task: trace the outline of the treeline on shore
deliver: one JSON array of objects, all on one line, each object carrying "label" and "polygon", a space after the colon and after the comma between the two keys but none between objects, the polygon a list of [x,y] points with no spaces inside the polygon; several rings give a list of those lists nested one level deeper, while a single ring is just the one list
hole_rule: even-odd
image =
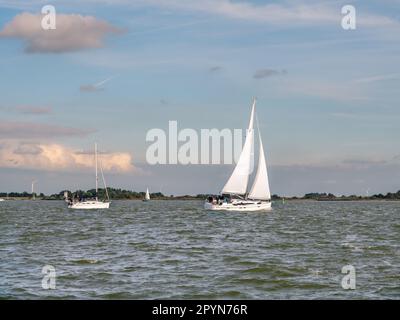
[{"label": "treeline on shore", "polygon": [[[348,196],[343,195],[341,196],[337,196],[331,193],[308,193],[301,197],[283,197],[276,194],[272,195],[272,200],[303,200],[326,201],[344,201],[367,200],[400,200],[400,190],[395,193],[377,194],[369,196],[350,195]],[[81,190],[77,190],[73,192],[66,190],[60,191],[59,193],[48,195],[42,193],[34,195],[36,199],[49,200],[64,200],[64,191],[68,191],[70,197],[72,195],[79,198],[94,198],[96,194],[95,188],[85,191]],[[115,200],[134,200],[143,199],[145,195],[145,192],[139,192],[121,189],[112,188],[108,188],[109,198]],[[207,194],[187,195],[176,196],[172,195],[168,196],[160,192],[150,194],[151,199],[156,200],[180,200],[178,199],[186,200],[205,199],[211,195]],[[0,192],[0,198],[21,199],[29,199],[33,197],[32,193],[24,192],[8,192],[10,193]],[[106,198],[105,189],[99,189],[98,194],[98,198]]]},{"label": "treeline on shore", "polygon": [[[49,200],[64,200],[64,193],[67,192],[70,197],[72,196],[78,198],[85,198],[87,199],[96,197],[96,189],[85,190],[77,190],[72,192],[69,190],[64,190],[54,194],[46,195],[42,193],[38,194],[34,194],[36,199]],[[139,192],[121,189],[111,188],[107,188],[110,199],[117,200],[134,200],[143,199],[145,195],[145,192]],[[198,195],[194,196],[190,195],[176,196],[173,195],[167,196],[160,192],[150,193],[151,199],[165,200],[166,199],[192,199],[203,198],[207,195]],[[11,192],[7,193],[3,192],[0,192],[0,198],[13,198],[28,199],[33,198],[33,194],[26,192]],[[106,194],[105,189],[99,187],[97,196],[101,199],[106,198]]]},{"label": "treeline on shore", "polygon": [[395,193],[380,194],[376,194],[369,196],[350,195],[346,196],[346,195],[337,196],[331,193],[308,193],[301,197],[283,197],[276,195],[272,195],[272,200],[280,200],[284,198],[286,200],[305,200],[328,201],[344,201],[367,200],[400,200],[400,190]]}]

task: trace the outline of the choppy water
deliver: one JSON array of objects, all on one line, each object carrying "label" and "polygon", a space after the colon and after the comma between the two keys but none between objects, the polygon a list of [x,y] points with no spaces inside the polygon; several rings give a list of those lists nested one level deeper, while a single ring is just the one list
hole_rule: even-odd
[{"label": "choppy water", "polygon": [[[70,211],[62,201],[7,201],[0,204],[0,298],[35,299],[39,298],[90,299],[273,299],[367,299],[400,299],[400,202],[298,202],[276,203],[271,213],[204,212],[201,201],[154,201],[147,203],[139,201],[114,201],[110,210],[100,211]],[[342,276],[341,270],[344,265],[354,265],[356,272],[356,290],[344,290],[341,285]],[[56,290],[42,290],[42,268],[46,264],[56,268]]]}]

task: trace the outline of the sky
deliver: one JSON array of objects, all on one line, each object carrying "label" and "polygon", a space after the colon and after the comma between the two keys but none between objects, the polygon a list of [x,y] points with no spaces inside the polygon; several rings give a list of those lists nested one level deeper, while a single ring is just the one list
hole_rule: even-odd
[{"label": "sky", "polygon": [[[289,196],[313,192],[331,192],[335,194],[364,194],[394,192],[400,189],[399,109],[400,61],[400,0],[351,1],[150,0],[116,0],[51,1],[56,10],[57,30],[41,30],[42,8],[47,1],[0,0],[0,192],[29,191],[32,180],[36,180],[37,192],[54,193],[64,189],[88,189],[94,187],[93,143],[98,142],[108,186],[143,191],[148,186],[150,191],[176,195],[219,192],[233,169],[233,165],[149,165],[146,161],[146,151],[150,144],[146,139],[147,132],[154,128],[167,130],[169,121],[177,120],[179,129],[246,128],[252,97],[257,96],[257,113],[267,159],[272,193]],[[356,7],[356,30],[343,30],[341,8],[348,3]]]}]

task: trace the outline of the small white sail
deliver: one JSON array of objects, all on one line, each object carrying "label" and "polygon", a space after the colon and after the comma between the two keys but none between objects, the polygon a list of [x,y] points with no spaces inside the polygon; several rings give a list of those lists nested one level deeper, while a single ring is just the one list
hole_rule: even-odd
[{"label": "small white sail", "polygon": [[150,200],[150,196],[149,189],[147,188],[145,196],[145,200]]},{"label": "small white sail", "polygon": [[248,196],[248,198],[256,200],[270,200],[271,198],[268,177],[267,168],[266,163],[263,146],[260,131],[259,134],[259,155],[258,166],[255,178],[252,187]]},{"label": "small white sail", "polygon": [[253,127],[254,123],[254,117],[256,100],[254,99],[248,128],[246,137],[244,145],[238,161],[236,166],[232,174],[222,190],[221,193],[226,194],[235,194],[242,195],[246,194],[249,177],[251,173],[252,167],[252,152],[254,141],[254,131]]}]

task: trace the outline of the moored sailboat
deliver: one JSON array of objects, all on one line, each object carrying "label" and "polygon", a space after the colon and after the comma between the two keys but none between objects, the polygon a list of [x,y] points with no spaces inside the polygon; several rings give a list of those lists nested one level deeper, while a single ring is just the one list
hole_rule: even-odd
[{"label": "moored sailboat", "polygon": [[97,147],[97,143],[95,143],[95,163],[96,185],[96,194],[95,199],[85,200],[86,199],[79,200],[74,199],[76,198],[68,199],[68,193],[64,194],[66,201],[68,204],[68,208],[73,209],[108,209],[110,205],[109,195],[108,192],[104,176],[102,167],[100,162],[100,168],[103,182],[106,194],[106,200],[102,201],[98,201],[98,162]]},{"label": "moored sailboat", "polygon": [[252,186],[248,193],[248,184],[252,169],[252,152],[254,141],[254,124],[256,100],[254,99],[251,111],[250,119],[245,142],[238,161],[234,170],[218,197],[209,197],[204,204],[204,208],[208,210],[246,211],[250,211],[271,210],[271,197],[269,185],[266,161],[260,132],[258,126],[259,151],[258,168]]}]

